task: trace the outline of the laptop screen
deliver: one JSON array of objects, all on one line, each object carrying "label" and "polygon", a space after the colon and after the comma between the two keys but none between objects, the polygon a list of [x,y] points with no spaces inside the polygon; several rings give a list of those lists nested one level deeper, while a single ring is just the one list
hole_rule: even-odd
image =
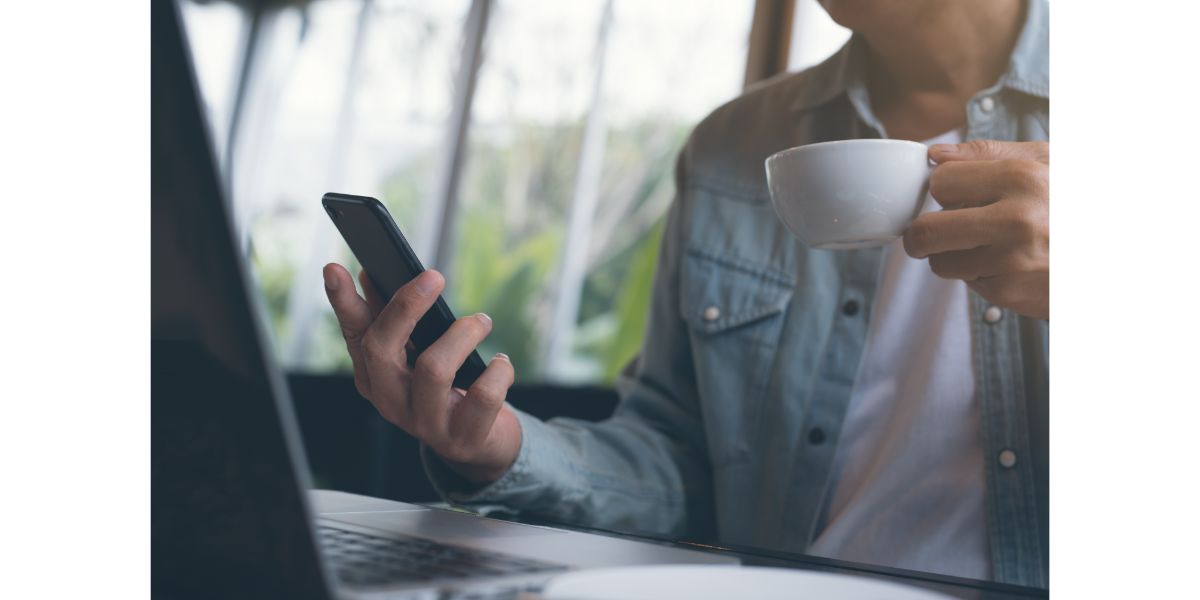
[{"label": "laptop screen", "polygon": [[264,347],[263,330],[251,305],[252,290],[238,250],[219,179],[179,13],[175,0],[152,1],[152,163],[151,167],[152,285],[151,447],[152,467],[152,590],[155,598],[233,598],[248,597],[327,598],[327,587],[316,553],[303,489],[307,487],[307,471],[283,379]]}]

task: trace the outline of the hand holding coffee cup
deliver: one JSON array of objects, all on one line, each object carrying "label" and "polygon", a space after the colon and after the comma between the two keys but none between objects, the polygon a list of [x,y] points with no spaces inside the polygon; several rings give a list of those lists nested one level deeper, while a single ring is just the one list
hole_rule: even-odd
[{"label": "hand holding coffee cup", "polygon": [[[819,249],[849,249],[883,245],[902,237],[905,251],[914,258],[928,259],[931,270],[940,277],[963,280],[987,301],[1027,316],[1048,320],[1049,252],[1049,144],[1044,142],[1006,142],[979,140],[953,145],[937,145],[927,150],[921,143],[895,140],[846,140],[806,145],[776,153],[765,161],[772,203],[783,224],[806,245]],[[927,192],[943,209],[921,214]]]},{"label": "hand holding coffee cup", "polygon": [[914,258],[927,258],[933,272],[943,278],[963,280],[988,302],[1027,316],[1045,320],[1049,317],[1049,144],[1045,142],[1004,142],[988,140],[975,140],[963,144],[937,145],[930,148],[929,156],[937,165],[930,177],[930,194],[943,209],[924,213],[915,219],[903,236],[905,252]]}]

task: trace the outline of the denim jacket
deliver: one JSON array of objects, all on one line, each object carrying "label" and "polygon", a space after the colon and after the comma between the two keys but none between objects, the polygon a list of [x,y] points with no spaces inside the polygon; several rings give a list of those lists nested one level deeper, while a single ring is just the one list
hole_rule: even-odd
[{"label": "denim jacket", "polygon": [[[864,343],[881,268],[881,248],[844,251],[810,250],[791,236],[774,214],[765,184],[763,159],[779,150],[816,141],[886,136],[866,97],[861,40],[856,37],[819,67],[771,80],[716,110],[695,128],[676,165],[676,200],[669,210],[642,352],[617,385],[621,400],[614,416],[598,424],[558,418],[545,423],[518,411],[524,439],[516,462],[501,479],[483,488],[464,493],[432,453],[424,453],[428,473],[441,494],[452,502],[501,504],[556,520],[610,529],[638,530],[803,553],[813,540]],[[1000,582],[1048,586],[1048,324],[1004,310],[997,322],[983,319],[988,303],[972,292],[970,309],[977,402],[981,403],[987,475],[986,513],[993,577]],[[1032,0],[1007,71],[995,85],[978,93],[966,106],[966,139],[1049,140],[1048,8],[1045,0]]]}]

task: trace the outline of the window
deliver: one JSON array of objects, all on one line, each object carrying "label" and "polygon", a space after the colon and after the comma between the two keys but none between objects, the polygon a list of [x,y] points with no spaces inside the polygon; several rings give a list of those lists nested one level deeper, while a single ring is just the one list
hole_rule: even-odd
[{"label": "window", "polygon": [[850,31],[834,22],[816,0],[796,0],[787,66],[788,71],[799,71],[820,63],[830,56],[843,46],[850,37]]},{"label": "window", "polygon": [[659,222],[673,194],[673,161],[691,126],[717,105],[739,92],[750,14],[750,3],[708,2],[571,2],[500,0],[491,22],[470,125],[453,256],[450,301],[463,311],[485,311],[494,317],[495,329],[483,350],[507,352],[525,375],[564,381],[610,380],[639,347],[658,245]]},{"label": "window", "polygon": [[673,193],[673,161],[690,128],[710,110],[741,91],[753,2],[593,0],[566,3],[546,0],[318,0],[313,2],[244,4],[184,2],[184,13],[220,158],[248,255],[265,298],[276,349],[288,369],[316,371],[349,369],[348,358],[323,293],[319,267],[332,260],[358,268],[318,205],[322,193],[335,190],[378,197],[387,205],[426,263],[447,272],[447,300],[460,315],[482,310],[494,317],[495,330],[481,351],[510,353],[522,378],[568,382],[609,382],[640,347],[662,220]]}]

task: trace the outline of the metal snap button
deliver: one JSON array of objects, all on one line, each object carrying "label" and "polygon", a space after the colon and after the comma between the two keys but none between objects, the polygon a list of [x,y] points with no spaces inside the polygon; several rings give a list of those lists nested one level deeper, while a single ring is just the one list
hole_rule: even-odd
[{"label": "metal snap button", "polygon": [[996,306],[989,306],[984,312],[983,317],[984,321],[989,324],[994,324],[999,322],[1003,317],[1003,310]]},{"label": "metal snap button", "polygon": [[702,316],[704,320],[709,321],[715,321],[720,317],[721,313],[720,309],[716,305],[711,305],[704,309]]},{"label": "metal snap button", "polygon": [[844,315],[850,317],[858,313],[859,307],[858,303],[854,300],[847,300],[842,307],[842,312]]},{"label": "metal snap button", "polygon": [[814,445],[819,445],[826,439],[826,435],[822,428],[814,427],[808,433],[808,441]]}]

